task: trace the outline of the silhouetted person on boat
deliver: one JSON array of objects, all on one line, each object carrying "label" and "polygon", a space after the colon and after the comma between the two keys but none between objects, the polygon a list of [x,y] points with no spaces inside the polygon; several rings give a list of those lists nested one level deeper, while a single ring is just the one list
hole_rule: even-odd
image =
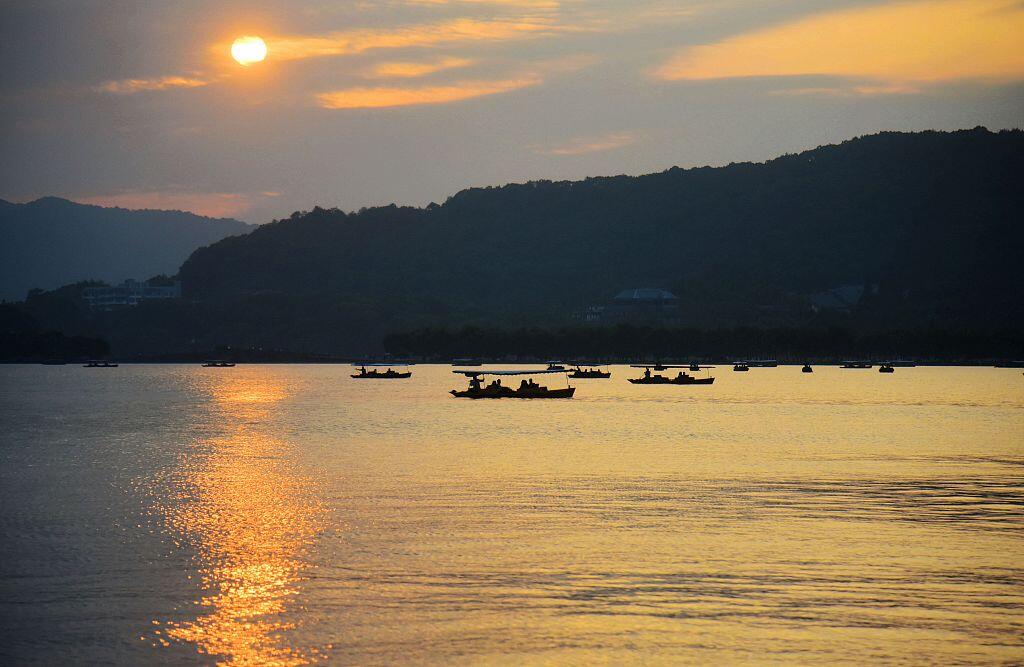
[{"label": "silhouetted person on boat", "polygon": [[651,377],[651,371],[648,367],[644,372],[644,376],[647,380],[648,379]]},{"label": "silhouetted person on boat", "polygon": [[522,379],[519,389],[521,391],[525,391],[529,389],[530,385],[526,379]]}]

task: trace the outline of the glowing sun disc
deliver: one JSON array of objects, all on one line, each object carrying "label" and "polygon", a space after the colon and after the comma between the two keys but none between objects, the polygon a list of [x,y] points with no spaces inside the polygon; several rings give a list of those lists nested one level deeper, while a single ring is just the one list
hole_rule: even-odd
[{"label": "glowing sun disc", "polygon": [[240,65],[247,66],[264,60],[267,54],[267,48],[265,43],[259,36],[243,36],[236,39],[231,46],[231,55]]}]

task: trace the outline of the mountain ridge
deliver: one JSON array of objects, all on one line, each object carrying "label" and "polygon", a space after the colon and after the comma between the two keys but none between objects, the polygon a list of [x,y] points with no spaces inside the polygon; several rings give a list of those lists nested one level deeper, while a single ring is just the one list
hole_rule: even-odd
[{"label": "mountain ridge", "polygon": [[16,203],[0,200],[0,233],[6,241],[0,251],[0,299],[22,299],[30,288],[51,289],[66,284],[88,279],[119,281],[129,277],[143,279],[158,274],[174,274],[182,262],[197,248],[228,236],[247,232],[252,226],[229,218],[211,218],[184,211],[129,209],[84,204],[58,197],[47,196],[25,203]]}]

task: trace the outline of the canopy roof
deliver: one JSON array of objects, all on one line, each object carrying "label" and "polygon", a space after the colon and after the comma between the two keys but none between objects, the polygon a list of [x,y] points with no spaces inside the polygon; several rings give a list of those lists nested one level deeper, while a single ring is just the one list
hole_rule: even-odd
[{"label": "canopy roof", "polygon": [[[690,364],[680,365],[652,364],[646,364],[644,365],[631,365],[632,368],[641,368],[658,370],[675,368],[682,369],[690,369]],[[711,368],[711,366],[703,366],[700,368]]]},{"label": "canopy roof", "polygon": [[352,363],[352,366],[357,367],[384,367],[407,366],[416,365],[411,362],[404,362],[396,361],[394,362],[356,362]]},{"label": "canopy roof", "polygon": [[531,369],[523,370],[462,370],[456,369],[451,372],[465,375],[469,377],[479,375],[507,376],[518,375],[532,375],[541,374],[566,373],[566,370]]}]

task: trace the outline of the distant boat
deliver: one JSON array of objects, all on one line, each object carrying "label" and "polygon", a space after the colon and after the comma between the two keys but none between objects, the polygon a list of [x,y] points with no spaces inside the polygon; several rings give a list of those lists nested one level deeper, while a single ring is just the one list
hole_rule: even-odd
[{"label": "distant boat", "polygon": [[873,367],[873,364],[870,362],[856,361],[845,361],[841,363],[840,368],[845,369],[869,369]]},{"label": "distant boat", "polygon": [[222,360],[208,360],[201,365],[204,367],[220,368],[235,367],[236,363]]},{"label": "distant boat", "polygon": [[813,368],[808,364],[806,364],[802,367],[801,372],[804,373],[813,373]]},{"label": "distant boat", "polygon": [[605,379],[610,378],[611,374],[610,371],[603,371],[596,367],[588,367],[585,369],[577,366],[569,373],[569,377],[575,379]]},{"label": "distant boat", "polygon": [[890,364],[883,364],[879,366],[878,373],[894,373],[894,367]]},{"label": "distant boat", "polygon": [[107,361],[97,360],[92,360],[83,365],[83,367],[88,368],[111,368],[118,367],[119,364]]},{"label": "distant boat", "polygon": [[[450,390],[451,395],[458,398],[485,399],[515,398],[522,399],[539,399],[572,398],[575,391],[574,387],[569,386],[565,388],[553,389],[535,383],[532,378],[522,379],[519,387],[515,389],[502,384],[501,379],[506,376],[527,376],[560,373],[568,373],[564,370],[522,370],[462,371],[456,370],[452,373],[462,374],[469,378],[469,387],[465,390]],[[491,383],[485,386],[482,378],[489,375],[494,377]]]},{"label": "distant boat", "polygon": [[[378,363],[352,364],[359,367],[359,373],[349,376],[355,379],[405,379],[411,377],[411,371],[394,371],[393,366],[408,366],[409,364],[396,362],[392,363]],[[381,371],[377,369],[381,367],[387,367],[387,371]],[[370,367],[369,371],[366,367]]]},{"label": "distant boat", "polygon": [[749,360],[744,363],[749,367],[768,368],[773,368],[778,366],[778,362],[772,358],[767,360]]},{"label": "distant boat", "polygon": [[739,372],[749,372],[749,366],[745,363],[740,362],[735,364],[732,371]]},{"label": "distant boat", "polygon": [[683,371],[679,371],[675,377],[660,375],[651,373],[652,368],[656,370],[667,370],[671,368],[675,368],[680,369],[684,368],[689,369],[689,366],[668,366],[659,364],[655,366],[634,365],[633,368],[641,368],[645,369],[643,375],[638,378],[628,378],[628,381],[633,384],[656,385],[708,385],[713,384],[715,378],[710,376],[700,378],[692,376]]},{"label": "distant boat", "polygon": [[563,371],[568,370],[564,362],[556,361],[548,361],[547,364],[547,370],[552,371]]},{"label": "distant boat", "polygon": [[716,367],[712,365],[701,365],[696,362],[691,362],[687,368],[692,372],[698,372],[702,370],[714,368]]}]

